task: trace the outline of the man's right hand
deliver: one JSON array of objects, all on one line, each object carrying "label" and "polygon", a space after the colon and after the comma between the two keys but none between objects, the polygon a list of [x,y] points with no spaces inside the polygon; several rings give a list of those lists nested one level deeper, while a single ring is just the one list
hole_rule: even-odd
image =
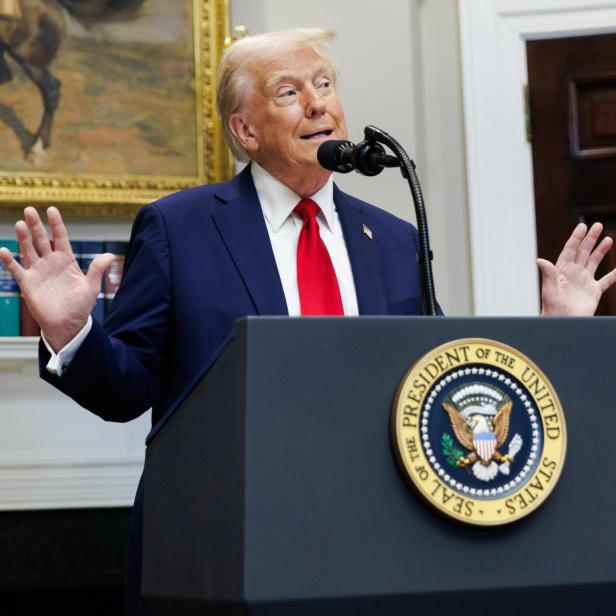
[{"label": "man's right hand", "polygon": [[47,209],[47,217],[52,236],[53,244],[36,210],[32,206],[24,209],[24,220],[16,222],[16,235],[23,261],[23,266],[17,262],[6,248],[0,249],[0,259],[18,283],[22,294],[34,318],[38,323],[47,342],[56,353],[76,336],[86,323],[100,291],[102,276],[115,257],[109,253],[98,255],[92,262],[85,276],[81,270],[73,254],[66,229],[59,211],[54,206]]}]

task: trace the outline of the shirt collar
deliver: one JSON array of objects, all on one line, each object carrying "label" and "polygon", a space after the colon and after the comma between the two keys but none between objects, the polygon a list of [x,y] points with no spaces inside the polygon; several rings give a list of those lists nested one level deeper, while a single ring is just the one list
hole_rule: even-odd
[{"label": "shirt collar", "polygon": [[[276,233],[291,214],[301,198],[285,185],[271,175],[262,167],[254,161],[251,164],[251,174],[264,216],[274,233]],[[319,205],[321,211],[320,215],[331,231],[335,228],[335,208],[333,196],[333,179],[331,174],[325,185],[310,198]]]}]

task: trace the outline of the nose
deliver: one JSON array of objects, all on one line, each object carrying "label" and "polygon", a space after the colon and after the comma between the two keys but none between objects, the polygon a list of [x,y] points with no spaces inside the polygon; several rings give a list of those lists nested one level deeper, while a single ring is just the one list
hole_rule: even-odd
[{"label": "nose", "polygon": [[307,118],[311,118],[323,114],[325,110],[325,101],[316,88],[311,84],[305,91],[304,102],[305,114]]}]

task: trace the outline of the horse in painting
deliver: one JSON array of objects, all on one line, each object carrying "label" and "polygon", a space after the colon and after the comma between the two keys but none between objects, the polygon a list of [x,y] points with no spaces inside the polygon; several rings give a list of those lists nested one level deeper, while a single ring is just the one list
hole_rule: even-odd
[{"label": "horse in painting", "polygon": [[110,21],[119,21],[135,18],[141,5],[148,0],[13,0],[9,2],[0,0],[0,9],[6,8],[4,12],[0,11],[0,87],[11,81],[16,67],[35,85],[41,96],[43,111],[38,127],[33,131],[28,130],[11,107],[0,104],[0,119],[12,129],[19,139],[24,156],[28,158],[32,153],[46,150],[50,147],[53,118],[60,102],[61,84],[50,68],[59,51],[66,29],[65,13],[69,14],[87,28]]}]

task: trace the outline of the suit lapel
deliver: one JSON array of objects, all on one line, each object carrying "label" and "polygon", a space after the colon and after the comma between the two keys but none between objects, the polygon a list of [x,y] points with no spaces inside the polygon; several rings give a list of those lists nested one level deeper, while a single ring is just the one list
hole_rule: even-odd
[{"label": "suit lapel", "polygon": [[334,186],[334,199],[339,216],[352,269],[357,296],[360,315],[387,314],[387,305],[383,285],[380,258],[377,241],[368,237],[364,231],[364,219],[363,206],[351,201],[346,194]]},{"label": "suit lapel", "polygon": [[231,182],[221,185],[216,197],[226,205],[213,214],[213,220],[246,286],[256,308],[257,314],[272,315],[287,315],[288,311],[284,294],[262,211],[252,179],[249,166]]}]

